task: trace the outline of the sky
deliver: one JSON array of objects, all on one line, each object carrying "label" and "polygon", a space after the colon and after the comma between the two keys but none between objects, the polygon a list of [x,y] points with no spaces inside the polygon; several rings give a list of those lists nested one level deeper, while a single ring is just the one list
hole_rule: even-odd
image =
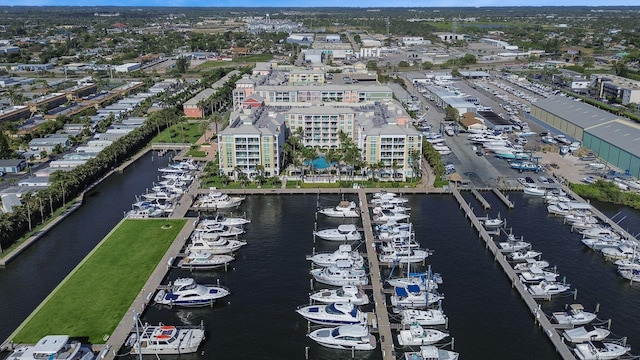
[{"label": "sky", "polygon": [[294,0],[129,0],[125,2],[117,0],[0,0],[0,6],[16,5],[24,6],[149,6],[192,7],[204,6],[209,7],[335,7],[353,6],[362,7],[448,7],[466,7],[473,6],[477,7],[504,6],[640,6],[640,0],[518,0],[513,0],[506,2],[502,0],[478,0],[474,1],[464,0],[428,0],[424,1],[406,0],[366,0],[346,2],[342,0],[326,0],[322,1]]}]

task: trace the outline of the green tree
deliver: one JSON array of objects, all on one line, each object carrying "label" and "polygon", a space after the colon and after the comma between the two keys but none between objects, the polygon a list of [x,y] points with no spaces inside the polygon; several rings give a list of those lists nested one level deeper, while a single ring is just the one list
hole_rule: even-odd
[{"label": "green tree", "polygon": [[189,60],[185,57],[179,57],[176,61],[175,65],[176,71],[177,73],[182,74],[186,73],[189,67]]},{"label": "green tree", "polygon": [[457,121],[459,118],[459,111],[456,109],[450,106],[448,106],[445,110],[445,120],[452,121]]}]

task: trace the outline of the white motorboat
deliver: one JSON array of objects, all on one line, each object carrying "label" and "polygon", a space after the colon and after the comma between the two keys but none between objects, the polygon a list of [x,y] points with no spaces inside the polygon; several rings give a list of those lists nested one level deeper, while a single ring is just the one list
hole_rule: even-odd
[{"label": "white motorboat", "polygon": [[526,262],[519,263],[514,265],[513,267],[515,271],[527,271],[532,268],[537,268],[544,269],[550,266],[549,262],[543,260],[527,259]]},{"label": "white motorboat", "polygon": [[640,258],[639,260],[637,256],[636,257],[629,259],[619,259],[614,261],[614,265],[616,265],[617,266],[619,270],[630,270],[628,269],[640,270]]},{"label": "white motorboat", "polygon": [[397,339],[400,346],[411,346],[428,345],[436,343],[448,337],[450,334],[434,329],[426,329],[418,324],[411,324],[407,330],[400,330]]},{"label": "white motorboat", "polygon": [[400,214],[408,213],[411,211],[411,207],[403,206],[398,204],[394,204],[385,202],[381,203],[382,202],[374,202],[374,208],[378,208],[388,210],[395,213],[402,213]]},{"label": "white motorboat", "polygon": [[609,228],[608,228],[600,226],[589,229],[579,232],[586,238],[598,238],[604,236],[609,236],[615,238],[620,238],[620,235],[615,231]]},{"label": "white motorboat", "polygon": [[205,337],[204,329],[200,327],[183,327],[160,325],[156,326],[145,324],[142,329],[140,334],[132,333],[127,343],[133,344],[130,351],[133,354],[166,355],[195,353]]},{"label": "white motorboat", "polygon": [[604,257],[609,260],[627,259],[631,259],[635,257],[636,253],[635,245],[628,245],[625,241],[617,247],[610,247],[602,249],[601,251]]},{"label": "white motorboat", "polygon": [[352,267],[349,262],[339,261],[335,264],[325,268],[312,269],[310,273],[316,281],[329,285],[339,286],[348,285],[368,285],[369,280],[365,270],[361,267]]},{"label": "white motorboat", "polygon": [[551,204],[547,206],[548,212],[553,215],[565,216],[571,213],[579,212],[582,214],[587,214],[591,215],[592,206],[586,203],[575,201],[568,202],[559,202],[555,204]]},{"label": "white motorboat", "polygon": [[321,345],[325,347],[337,349],[360,350],[373,350],[377,347],[377,342],[375,337],[369,333],[368,327],[365,325],[344,325],[332,328],[323,328],[315,330],[308,334],[307,336]]},{"label": "white motorboat", "polygon": [[390,210],[377,207],[372,210],[374,214],[373,219],[375,221],[380,221],[385,222],[390,220],[399,221],[407,220],[411,216],[405,213],[396,213]]},{"label": "white motorboat", "polygon": [[624,240],[608,236],[603,236],[599,238],[585,238],[581,240],[583,244],[593,250],[602,250],[606,248],[615,248],[623,244]]},{"label": "white motorboat", "polygon": [[534,185],[535,186],[525,186],[523,189],[524,194],[528,195],[537,196],[544,196],[546,193],[546,189],[542,188],[539,187]]},{"label": "white motorboat", "polygon": [[509,253],[523,250],[528,249],[532,246],[530,243],[522,241],[518,241],[511,233],[505,242],[499,242],[497,245],[501,252],[505,253]]},{"label": "white motorboat", "polygon": [[205,225],[216,224],[237,227],[250,223],[251,221],[245,218],[239,217],[229,217],[225,215],[221,214],[217,214],[214,218],[205,218],[199,222]]},{"label": "white motorboat", "polygon": [[186,172],[176,172],[174,173],[166,173],[162,175],[162,179],[163,178],[167,180],[174,180],[179,181],[190,182],[194,180],[194,175],[190,174]]},{"label": "white motorboat", "polygon": [[399,197],[397,193],[389,192],[383,190],[383,191],[378,192],[373,194],[372,197],[375,200],[380,200],[391,203],[398,204],[403,204],[408,202],[408,198]]},{"label": "white motorboat", "polygon": [[616,359],[630,351],[630,347],[611,342],[595,342],[589,341],[588,343],[576,344],[574,351],[578,359],[583,360],[601,360]]},{"label": "white motorboat", "polygon": [[376,225],[375,229],[378,233],[383,232],[405,231],[409,232],[413,232],[413,227],[412,223],[402,222],[398,222],[394,220],[390,220],[382,224]]},{"label": "white motorboat", "polygon": [[331,228],[323,229],[318,231],[314,231],[313,234],[320,238],[324,240],[335,241],[353,241],[362,239],[361,233],[358,231],[357,227],[353,224],[343,224],[335,228]]},{"label": "white motorboat", "polygon": [[204,210],[226,209],[231,208],[238,207],[242,202],[245,198],[244,197],[234,196],[232,197],[228,195],[214,189],[210,189],[209,193],[201,196],[194,202],[193,207]]},{"label": "white motorboat", "polygon": [[399,245],[394,242],[384,242],[379,248],[378,258],[380,263],[387,264],[397,263],[401,264],[418,263],[425,261],[430,254],[430,252],[426,250],[418,249],[410,245]]},{"label": "white motorboat", "polygon": [[640,281],[640,271],[639,269],[631,268],[623,268],[619,267],[618,269],[618,273],[624,278],[628,280],[636,282]]},{"label": "white motorboat", "polygon": [[542,281],[537,284],[532,284],[527,286],[527,289],[534,299],[545,299],[549,298],[554,295],[564,293],[570,290],[570,286],[571,285],[557,282]]},{"label": "white motorboat", "polygon": [[325,303],[351,303],[355,305],[367,305],[369,302],[369,298],[361,288],[355,286],[345,285],[337,289],[326,289],[310,294],[310,300]]},{"label": "white motorboat", "polygon": [[559,325],[572,327],[575,326],[584,325],[589,323],[596,319],[597,315],[594,313],[584,311],[584,307],[580,304],[571,304],[568,311],[562,312],[555,312],[552,314],[551,321]]},{"label": "white motorboat", "polygon": [[210,238],[215,236],[224,237],[231,237],[240,235],[246,232],[242,227],[229,226],[220,224],[203,223],[199,223],[195,228],[191,238],[204,236],[206,233]]},{"label": "white motorboat", "polygon": [[412,224],[400,223],[394,221],[390,221],[383,225],[377,226],[377,238],[382,241],[388,241],[396,239],[405,239],[414,240],[415,235]]},{"label": "white motorboat", "polygon": [[504,220],[499,218],[495,218],[491,219],[492,218],[487,218],[482,221],[482,224],[485,228],[490,229],[494,229],[499,227],[503,225],[504,224]]},{"label": "white motorboat", "polygon": [[459,354],[455,352],[439,348],[430,344],[429,346],[421,346],[419,352],[404,352],[404,360],[459,360]]},{"label": "white motorboat", "polygon": [[133,219],[159,218],[167,214],[164,210],[151,205],[147,207],[138,207],[131,210],[127,211],[125,216],[128,218]]},{"label": "white motorboat", "polygon": [[4,360],[36,360],[40,359],[45,360],[91,360],[96,357],[88,346],[83,346],[80,342],[70,340],[70,337],[66,335],[49,335],[42,338],[34,345],[17,345],[13,350]]},{"label": "white motorboat", "polygon": [[358,324],[367,325],[367,314],[359,310],[357,305],[350,303],[333,303],[331,304],[307,305],[299,306],[296,310],[296,312],[312,323],[323,325],[339,325]]},{"label": "white motorboat", "polygon": [[439,284],[435,277],[429,278],[425,274],[421,274],[421,276],[412,276],[392,278],[385,280],[388,284],[394,287],[405,287],[409,285],[414,285],[419,286],[421,290],[433,290],[437,289]]},{"label": "white motorboat", "polygon": [[216,236],[212,237],[202,236],[200,237],[192,238],[191,243],[187,247],[188,252],[199,251],[207,251],[213,254],[230,254],[237,251],[242,247],[248,243],[244,240],[230,239],[224,237]]},{"label": "white motorboat", "polygon": [[211,306],[216,300],[231,294],[228,288],[220,286],[198,284],[193,278],[179,278],[169,284],[167,291],[164,289],[159,290],[153,300],[159,304],[174,306],[192,307]]},{"label": "white motorboat", "polygon": [[528,259],[534,259],[542,254],[541,252],[530,250],[521,250],[514,252],[510,253],[507,255],[507,259],[511,261],[525,261]]},{"label": "white motorboat", "polygon": [[234,257],[230,255],[220,254],[213,254],[207,251],[194,251],[189,253],[186,257],[180,259],[177,266],[182,269],[195,270],[206,270],[218,268],[224,266],[234,260]]},{"label": "white motorboat", "polygon": [[447,323],[447,319],[443,311],[435,309],[420,310],[414,309],[404,309],[400,311],[401,323],[404,325],[410,325],[416,323],[420,325],[427,326],[431,326],[444,325]]},{"label": "white motorboat", "polygon": [[543,281],[553,282],[557,280],[559,273],[548,271],[535,267],[531,267],[528,271],[525,271],[519,274],[519,278],[522,283],[527,284],[535,284],[539,283]]},{"label": "white motorboat", "polygon": [[172,185],[155,185],[150,189],[154,192],[164,192],[176,194],[181,195],[185,192],[184,188]]},{"label": "white motorboat", "polygon": [[568,341],[574,343],[581,343],[589,341],[600,341],[606,338],[611,333],[608,329],[599,327],[595,327],[591,325],[586,325],[575,328],[565,330],[563,333],[564,338]]},{"label": "white motorboat", "polygon": [[415,285],[411,285],[404,287],[395,287],[394,292],[390,297],[393,307],[399,311],[403,309],[422,309],[443,299],[441,295],[429,291],[421,290],[419,286]]},{"label": "white motorboat", "polygon": [[318,210],[318,212],[324,215],[329,217],[348,218],[356,218],[360,217],[360,212],[358,208],[355,203],[356,202],[350,201],[341,201],[337,206]]},{"label": "white motorboat", "polygon": [[346,244],[342,244],[336,251],[327,253],[319,253],[312,255],[308,255],[305,259],[312,261],[316,266],[327,267],[338,264],[339,261],[342,267],[346,267],[347,262],[350,267],[357,267],[361,268],[364,264],[364,258],[359,252],[352,250],[351,245]]},{"label": "white motorboat", "polygon": [[145,199],[150,200],[160,200],[168,202],[173,202],[177,200],[180,196],[180,194],[168,192],[166,191],[155,191],[157,192],[152,192],[145,194],[142,195]]}]

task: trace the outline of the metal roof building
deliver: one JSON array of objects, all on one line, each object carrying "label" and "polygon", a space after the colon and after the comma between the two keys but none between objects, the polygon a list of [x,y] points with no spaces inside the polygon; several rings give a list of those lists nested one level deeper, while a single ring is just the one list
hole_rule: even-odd
[{"label": "metal roof building", "polygon": [[624,119],[585,103],[559,96],[555,96],[533,103],[531,107],[531,116],[550,125],[572,137],[582,140],[584,146],[595,152],[602,160],[623,171],[628,171],[632,176],[640,177],[640,124]]}]

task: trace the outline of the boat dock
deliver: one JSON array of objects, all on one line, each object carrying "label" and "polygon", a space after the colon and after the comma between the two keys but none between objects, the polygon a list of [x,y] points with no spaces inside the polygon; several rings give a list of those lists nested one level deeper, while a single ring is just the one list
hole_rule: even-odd
[{"label": "boat dock", "polygon": [[[369,263],[369,272],[371,283],[373,290],[373,300],[375,305],[376,323],[375,329],[379,334],[379,340],[382,353],[383,360],[391,360],[395,359],[394,344],[386,301],[386,298],[383,287],[383,282],[380,271],[380,267],[374,244],[374,237],[370,215],[368,211],[362,211],[361,215],[364,231],[367,255]],[[361,204],[367,204],[367,199],[366,192],[362,190],[358,192],[359,200]]]},{"label": "boat dock", "polygon": [[455,186],[454,185],[451,189],[454,196],[460,205],[460,209],[465,212],[465,217],[469,219],[478,232],[480,237],[485,241],[487,247],[492,253],[511,282],[514,289],[516,289],[534,317],[534,322],[544,329],[545,333],[555,347],[557,352],[563,359],[569,360],[575,360],[575,357],[563,340],[558,334],[555,329],[538,304],[520,281],[517,275],[505,257],[499,250],[493,239],[487,232]]},{"label": "boat dock", "polygon": [[510,209],[514,208],[516,206],[509,200],[508,195],[504,195],[498,188],[492,188],[492,190],[499,199],[502,200],[505,205]]},{"label": "boat dock", "polygon": [[481,204],[482,205],[484,209],[489,209],[492,207],[491,206],[487,201],[480,193],[476,188],[471,188],[471,191],[472,193]]}]

